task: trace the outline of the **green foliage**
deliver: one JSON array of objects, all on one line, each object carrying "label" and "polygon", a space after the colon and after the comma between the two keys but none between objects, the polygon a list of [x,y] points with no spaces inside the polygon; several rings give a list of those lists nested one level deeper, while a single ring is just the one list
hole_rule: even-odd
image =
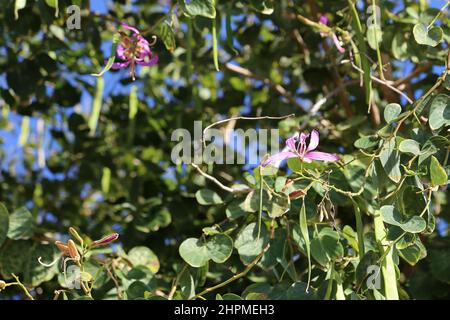
[{"label": "green foliage", "polygon": [[[372,1],[362,6],[351,0],[302,2],[263,0],[216,1],[212,0],[134,1],[109,1],[109,12],[88,13],[95,1],[49,0],[29,1],[9,0],[0,14],[0,70],[4,76],[0,82],[0,279],[8,284],[0,299],[177,299],[253,300],[258,299],[450,299],[450,198],[448,190],[450,168],[449,19],[446,6],[434,9],[428,1]],[[192,159],[203,142],[202,129],[230,129],[279,129],[272,137],[283,142],[297,131],[309,133],[314,129],[320,133],[319,151],[339,155],[339,162],[311,161],[295,156],[280,164],[174,163],[171,154],[176,143],[171,136],[176,129],[186,129],[195,140]],[[121,22],[137,28],[150,43],[159,60],[155,66],[137,68],[135,78],[126,70],[114,70],[113,63],[123,60],[117,49],[126,42]],[[81,5],[81,30],[70,30],[66,24],[68,6]],[[249,137],[251,148],[235,152],[245,159],[256,141]],[[259,161],[274,149],[262,147]],[[321,14],[327,16],[328,24],[318,23]],[[194,121],[203,121],[201,130],[194,129]],[[381,286],[370,286],[374,275]],[[234,149],[231,135],[226,148]]]}]

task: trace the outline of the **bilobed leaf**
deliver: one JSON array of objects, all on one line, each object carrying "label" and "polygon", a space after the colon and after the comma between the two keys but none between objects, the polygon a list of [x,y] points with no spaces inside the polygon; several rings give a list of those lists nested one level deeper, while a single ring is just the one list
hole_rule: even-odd
[{"label": "bilobed leaf", "polygon": [[201,16],[212,19],[215,19],[216,15],[215,4],[215,0],[179,0],[178,2],[181,8],[186,15],[190,17]]},{"label": "bilobed leaf", "polygon": [[441,165],[437,159],[437,158],[433,156],[431,157],[430,166],[430,173],[431,183],[433,186],[446,185],[448,181],[448,176],[445,170]]},{"label": "bilobed leaf", "polygon": [[399,153],[395,148],[395,139],[392,138],[388,141],[386,141],[380,154],[380,160],[385,171],[389,178],[393,181],[397,183],[400,181],[402,175],[400,169],[400,157]]},{"label": "bilobed leaf", "polygon": [[410,139],[405,139],[399,144],[399,148],[400,152],[404,153],[408,153],[412,155],[419,155],[420,153],[420,145],[417,141]]},{"label": "bilobed leaf", "polygon": [[157,257],[152,250],[146,247],[142,246],[132,248],[128,254],[128,259],[132,262],[134,266],[144,266],[151,270],[155,274],[157,273],[160,267],[160,263]]},{"label": "bilobed leaf", "polygon": [[390,205],[384,205],[380,210],[383,221],[386,223],[400,227],[404,231],[412,233],[419,233],[425,230],[426,226],[426,221],[422,217],[418,216],[413,216],[408,219],[404,219],[401,214],[394,206]]},{"label": "bilobed leaf", "polygon": [[258,227],[257,223],[251,223],[241,230],[238,235],[235,241],[234,245],[238,252],[243,263],[246,265],[250,264],[263,250],[268,241],[267,232],[263,223],[259,239],[258,236]]},{"label": "bilobed leaf", "polygon": [[158,26],[158,27],[155,32],[158,36],[163,42],[165,46],[168,51],[173,52],[173,51],[176,47],[175,35],[173,30],[169,22],[165,21]]},{"label": "bilobed leaf", "polygon": [[354,142],[354,146],[359,149],[368,149],[377,146],[379,142],[379,138],[377,136],[373,135],[374,136],[364,136],[358,139]]},{"label": "bilobed leaf", "polygon": [[9,228],[7,236],[11,239],[16,240],[24,239],[28,239],[32,237],[34,230],[34,220],[31,214],[27,208],[21,207],[12,213],[9,218]]},{"label": "bilobed leaf", "polygon": [[443,94],[439,94],[432,100],[430,109],[429,118],[429,125],[432,130],[436,130],[440,129],[443,125],[450,125],[450,97]]},{"label": "bilobed leaf", "polygon": [[339,234],[335,231],[328,227],[324,227],[319,233],[311,242],[311,252],[314,259],[322,265],[326,266],[328,262],[335,258],[343,256],[344,252],[342,244],[339,241]]},{"label": "bilobed leaf", "polygon": [[442,40],[443,36],[443,31],[441,27],[436,26],[428,28],[425,24],[419,23],[414,26],[413,31],[414,37],[417,43],[423,45],[427,45],[433,47],[437,46]]},{"label": "bilobed leaf", "polygon": [[231,255],[233,250],[233,241],[228,235],[222,234],[217,234],[212,237],[207,241],[206,245],[210,259],[217,263],[222,263],[226,261]]},{"label": "bilobed leaf", "polygon": [[411,245],[406,247],[406,248],[399,250],[398,251],[399,255],[407,262],[412,266],[413,266],[420,260],[426,257],[427,255],[427,251],[425,247],[422,243],[419,238],[416,238],[415,242]]},{"label": "bilobed leaf", "polygon": [[384,118],[385,120],[388,124],[393,122],[400,114],[402,110],[401,106],[399,104],[395,103],[391,103],[387,105],[384,110]]},{"label": "bilobed leaf", "polygon": [[8,232],[9,224],[9,214],[5,206],[1,203],[0,204],[0,248],[5,240],[6,240]]},{"label": "bilobed leaf", "polygon": [[197,200],[199,204],[204,205],[215,205],[223,203],[222,199],[218,194],[211,190],[207,189],[202,189],[198,191],[197,191],[195,195]]},{"label": "bilobed leaf", "polygon": [[209,255],[207,247],[205,242],[199,239],[193,238],[188,238],[180,245],[179,249],[179,253],[183,260],[191,266],[197,268],[204,266],[209,260]]}]

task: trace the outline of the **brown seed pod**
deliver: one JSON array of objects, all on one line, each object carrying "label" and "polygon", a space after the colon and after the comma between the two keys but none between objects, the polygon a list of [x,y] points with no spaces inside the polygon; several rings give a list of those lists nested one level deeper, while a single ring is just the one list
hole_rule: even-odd
[{"label": "brown seed pod", "polygon": [[80,258],[80,256],[74,241],[73,240],[69,240],[68,243],[67,242],[70,257],[75,260],[79,260]]},{"label": "brown seed pod", "polygon": [[55,244],[60,251],[65,255],[70,255],[69,253],[69,249],[67,245],[59,241],[55,241]]}]

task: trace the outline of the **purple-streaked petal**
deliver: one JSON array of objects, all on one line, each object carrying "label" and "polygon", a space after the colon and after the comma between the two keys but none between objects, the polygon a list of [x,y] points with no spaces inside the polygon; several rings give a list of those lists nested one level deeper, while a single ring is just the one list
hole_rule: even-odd
[{"label": "purple-streaked petal", "polygon": [[264,167],[271,163],[280,161],[281,162],[283,160],[294,157],[298,157],[298,155],[292,152],[286,151],[288,152],[281,152],[270,157],[262,163],[263,168]]},{"label": "purple-streaked petal", "polygon": [[296,150],[296,144],[297,142],[299,137],[299,133],[297,132],[291,137],[286,140],[286,144],[291,151],[295,152]]},{"label": "purple-streaked petal", "polygon": [[150,54],[150,56],[146,56],[146,58],[148,58],[148,61],[145,60],[147,59],[144,59],[141,61],[137,61],[137,65],[138,64],[142,66],[150,66],[154,65],[158,62],[158,58],[159,59],[157,54],[153,54],[153,58]]},{"label": "purple-streaked petal", "polygon": [[123,60],[127,59],[126,58],[124,52],[125,54],[125,48],[121,45],[119,44],[117,48],[116,53],[119,58]]},{"label": "purple-streaked petal", "polygon": [[117,62],[113,63],[112,68],[112,69],[116,70],[118,69],[127,68],[129,65],[131,61],[127,61],[123,62]]},{"label": "purple-streaked petal", "polygon": [[121,23],[121,26],[126,29],[132,31],[137,34],[140,34],[139,30],[133,27],[128,25],[129,24]]},{"label": "purple-streaked petal", "polygon": [[319,135],[318,131],[314,130],[313,129],[310,135],[310,142],[307,148],[307,151],[311,151],[316,149],[319,143]]},{"label": "purple-streaked petal", "polygon": [[322,161],[337,161],[341,159],[336,155],[328,153],[315,151],[309,151],[311,152],[307,152],[304,156],[305,159],[317,160]]},{"label": "purple-streaked petal", "polygon": [[336,34],[333,33],[332,36],[333,41],[337,49],[340,53],[345,53],[345,49],[340,45],[340,42],[337,37]]}]

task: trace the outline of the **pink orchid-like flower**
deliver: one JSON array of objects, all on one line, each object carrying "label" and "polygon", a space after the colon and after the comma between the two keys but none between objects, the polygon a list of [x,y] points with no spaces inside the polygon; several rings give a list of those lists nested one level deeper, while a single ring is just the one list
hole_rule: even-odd
[{"label": "pink orchid-like flower", "polygon": [[112,66],[113,69],[130,68],[130,74],[134,81],[135,78],[136,70],[136,65],[149,66],[155,65],[158,61],[158,55],[152,52],[150,47],[151,45],[141,34],[137,29],[122,22],[121,27],[132,32],[132,36],[128,35],[124,32],[120,32],[121,36],[121,41],[118,46],[116,52],[118,58],[123,61],[119,62],[115,62]]},{"label": "pink orchid-like flower", "polygon": [[[338,38],[335,33],[331,33],[331,36],[334,44],[337,49],[340,53],[345,53],[345,49],[342,47]],[[326,25],[328,24],[328,17],[322,14],[319,19],[319,23]],[[327,34],[323,32],[319,32],[322,37],[325,37],[326,35]]]},{"label": "pink orchid-like flower", "polygon": [[270,157],[265,161],[264,160],[263,166],[276,162],[278,163],[288,158],[297,157],[301,160],[305,162],[310,163],[314,160],[325,161],[337,161],[341,159],[337,155],[318,151],[313,151],[319,146],[319,134],[315,129],[310,134],[298,133],[298,132],[291,137],[286,141],[286,146],[281,152]]}]

